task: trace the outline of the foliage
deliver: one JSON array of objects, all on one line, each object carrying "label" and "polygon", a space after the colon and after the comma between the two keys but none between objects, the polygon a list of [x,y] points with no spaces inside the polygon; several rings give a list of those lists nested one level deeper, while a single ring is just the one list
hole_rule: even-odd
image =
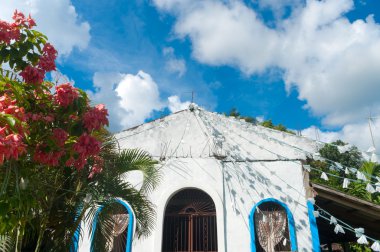
[{"label": "foliage", "polygon": [[[118,210],[115,204],[114,198],[127,198],[136,216],[136,237],[147,236],[153,228],[155,212],[152,205],[150,204],[145,195],[155,187],[159,179],[157,171],[155,167],[156,162],[152,160],[146,152],[135,150],[125,150],[112,161],[109,165],[104,173],[98,175],[98,183],[102,185],[95,188],[98,190],[92,195],[113,195],[113,198],[100,198],[104,207],[101,214],[98,216],[100,227],[95,234],[94,251],[104,251],[106,242],[110,242],[110,238],[108,234],[112,233],[113,226],[112,213]],[[129,184],[125,182],[124,176],[129,172],[135,170],[142,171],[145,179],[140,191],[133,189]],[[96,218],[93,212],[89,219]]]},{"label": "foliage", "polygon": [[14,249],[14,242],[11,236],[7,235],[0,235],[0,251],[10,251]]},{"label": "foliage", "polygon": [[285,126],[281,124],[275,125],[273,124],[272,120],[266,120],[262,122],[261,125],[265,127],[281,131],[286,132],[292,134],[296,134],[292,131],[288,130]]},{"label": "foliage", "polygon": [[355,252],[372,252],[372,250],[368,245],[364,245],[352,243],[349,244],[350,248],[350,251]]},{"label": "foliage", "polygon": [[241,119],[247,121],[245,122],[256,124],[260,124],[261,126],[277,130],[288,133],[292,134],[296,134],[292,131],[287,129],[284,125],[280,124],[276,125],[273,124],[272,120],[266,120],[260,123],[256,118],[248,116],[242,116],[239,111],[235,108],[232,108],[228,114],[224,113],[224,115],[237,118],[237,119]]},{"label": "foliage", "polygon": [[[86,93],[68,83],[57,85],[45,80],[45,74],[56,69],[55,62],[57,52],[44,35],[37,31],[30,29],[36,25],[31,17],[26,18],[22,13],[16,11],[13,17],[13,24],[0,20],[0,66],[11,70],[0,69],[0,248],[9,250],[60,251],[68,251],[73,241],[74,234],[82,220],[91,220],[97,217],[94,214],[99,205],[107,206],[114,203],[114,198],[119,197],[128,202],[134,209],[137,220],[137,236],[146,235],[152,229],[154,213],[153,207],[145,196],[148,191],[153,189],[158,180],[157,170],[154,162],[147,153],[136,150],[125,151],[121,153],[116,152],[114,140],[104,127],[108,125],[107,110],[102,104],[92,107]],[[143,189],[138,191],[122,178],[124,173],[139,169],[144,175]],[[101,234],[106,238],[110,239],[110,232]],[[105,220],[110,217],[103,214]]]},{"label": "foliage", "polygon": [[[337,146],[344,146],[347,144],[340,140],[339,140],[331,144],[327,144],[318,151],[325,160],[324,161],[314,160],[311,158],[307,159],[307,163],[313,167],[333,175],[339,176],[340,177],[329,176],[329,180],[327,181],[321,178],[321,171],[311,170],[310,175],[311,181],[331,187],[343,192],[380,205],[380,193],[378,192],[370,194],[366,189],[366,184],[360,181],[356,182],[351,182],[347,188],[342,188],[343,180],[341,177],[345,177],[351,179],[357,179],[355,174],[351,173],[349,174],[345,174],[345,169],[342,170],[334,168],[334,162],[337,162],[341,164],[345,167],[356,168],[366,176],[367,181],[374,184],[379,182],[372,177],[380,176],[380,165],[375,163],[364,161],[360,152],[354,145],[344,152],[340,152]],[[370,246],[351,243],[350,246],[351,251],[356,251],[360,252],[371,251]]]},{"label": "foliage", "polygon": [[224,113],[227,116],[235,117],[235,118],[244,120],[249,123],[255,123],[253,124],[257,123],[257,122],[256,118],[248,116],[242,116],[239,111],[235,108],[232,108],[228,114]]},{"label": "foliage", "polygon": [[331,144],[327,144],[318,151],[325,160],[324,161],[314,160],[310,158],[306,161],[313,167],[336,176],[329,176],[329,180],[325,181],[324,179],[320,178],[321,172],[313,170],[310,173],[310,177],[313,182],[326,185],[349,194],[380,205],[380,193],[372,193],[367,192],[366,187],[367,183],[363,183],[362,181],[355,182],[351,182],[346,189],[342,187],[343,181],[342,177],[357,180],[356,174],[351,171],[350,174],[345,174],[345,168],[341,169],[336,169],[334,162],[337,162],[348,168],[356,168],[356,169],[366,175],[367,181],[374,184],[379,182],[373,177],[380,176],[380,165],[375,163],[364,161],[360,152],[354,145],[344,152],[340,152],[337,146],[344,146],[347,144],[339,140]]},{"label": "foliage", "polygon": [[338,162],[343,165],[349,167],[359,168],[363,163],[362,156],[360,152],[356,146],[351,146],[348,150],[341,153],[339,151],[337,146],[343,146],[347,144],[340,140],[339,140],[337,141],[336,141],[331,144],[327,144],[322,148],[319,151],[322,157],[331,160],[335,162]]}]

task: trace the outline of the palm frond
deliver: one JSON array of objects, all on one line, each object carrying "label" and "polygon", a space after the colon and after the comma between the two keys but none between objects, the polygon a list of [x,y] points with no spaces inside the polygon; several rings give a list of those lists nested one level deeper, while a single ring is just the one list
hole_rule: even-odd
[{"label": "palm frond", "polygon": [[142,172],[144,180],[141,189],[142,192],[147,193],[151,192],[158,184],[161,177],[159,171],[156,166],[158,162],[152,159],[150,155],[145,151],[137,149],[130,149],[126,150],[123,150],[119,155],[115,161],[115,166],[119,169],[124,173],[131,171],[137,170]]},{"label": "palm frond", "polygon": [[101,211],[98,209],[94,217],[93,223],[92,221],[90,230],[92,242],[91,245],[91,251],[108,251],[107,246],[107,244],[109,244],[112,242],[113,236],[112,237],[113,225],[112,216],[109,211],[108,209],[103,207]]},{"label": "palm frond", "polygon": [[366,176],[369,181],[378,182],[376,181],[372,181],[374,180],[373,177],[380,173],[380,165],[377,164],[372,162],[364,162],[360,168],[359,170],[363,172]]},{"label": "palm frond", "polygon": [[13,238],[9,235],[0,235],[0,252],[9,252],[13,250],[14,248],[15,242]]}]

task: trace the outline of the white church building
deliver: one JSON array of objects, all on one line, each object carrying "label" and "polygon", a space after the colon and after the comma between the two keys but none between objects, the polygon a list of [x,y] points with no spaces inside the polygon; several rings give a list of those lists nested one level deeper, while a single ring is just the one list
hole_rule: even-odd
[{"label": "white church building", "polygon": [[[139,240],[133,237],[134,219],[130,217],[125,251],[130,252],[217,252],[292,251],[320,251],[316,220],[313,214],[312,194],[308,179],[308,172],[302,167],[308,153],[316,153],[320,146],[314,141],[303,137],[274,130],[241,120],[210,112],[192,104],[187,109],[115,134],[121,149],[136,148],[146,150],[158,161],[162,178],[158,186],[149,197],[156,208],[156,220],[155,229],[149,237]],[[88,251],[89,238],[84,235],[79,245],[79,251]],[[126,202],[129,215],[133,217],[133,211]]]}]

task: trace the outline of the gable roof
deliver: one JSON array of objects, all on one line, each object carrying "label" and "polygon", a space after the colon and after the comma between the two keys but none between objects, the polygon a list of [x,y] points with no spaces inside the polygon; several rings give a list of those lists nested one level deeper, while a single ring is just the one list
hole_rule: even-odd
[{"label": "gable roof", "polygon": [[170,115],[115,134],[117,140],[121,149],[128,148],[138,148],[146,150],[155,158],[175,157],[182,158],[190,157],[197,158],[225,158],[237,161],[245,161],[249,160],[256,161],[293,160],[306,159],[306,155],[311,155],[316,152],[322,146],[314,141],[307,138],[271,129],[242,120],[210,112],[203,109],[192,103],[189,108]]}]

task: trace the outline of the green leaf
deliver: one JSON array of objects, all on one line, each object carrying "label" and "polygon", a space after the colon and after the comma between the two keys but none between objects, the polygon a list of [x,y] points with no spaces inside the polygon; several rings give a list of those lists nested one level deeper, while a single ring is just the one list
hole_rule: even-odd
[{"label": "green leaf", "polygon": [[12,130],[12,131],[16,131],[16,127],[15,129],[16,123],[19,123],[19,120],[13,116],[8,114],[0,114],[0,122],[1,122],[9,126]]},{"label": "green leaf", "polygon": [[20,43],[19,52],[19,56],[21,57],[25,56],[28,52],[33,46],[33,44],[29,41],[26,42],[21,44]]},{"label": "green leaf", "polygon": [[34,57],[33,58],[33,53],[28,52],[26,56],[26,57],[31,63],[33,61]]},{"label": "green leaf", "polygon": [[35,38],[36,37],[42,38],[46,40],[48,39],[47,36],[38,31],[34,30],[31,30],[32,34],[34,34]]},{"label": "green leaf", "polygon": [[13,238],[11,236],[7,235],[0,235],[0,251],[12,251],[14,247],[15,242]]},{"label": "green leaf", "polygon": [[11,54],[13,58],[17,58],[19,54],[18,50],[16,48],[12,47],[11,46],[10,53]]},{"label": "green leaf", "polygon": [[36,53],[32,53],[31,57],[30,55],[31,59],[30,60],[33,65],[35,65],[38,61],[40,56],[38,56],[40,55]]},{"label": "green leaf", "polygon": [[21,33],[20,36],[20,40],[18,41],[23,41],[27,38],[26,34]]},{"label": "green leaf", "polygon": [[8,57],[10,53],[10,51],[8,49],[4,48],[3,47],[0,51],[0,64],[4,62],[6,62],[6,60]]},{"label": "green leaf", "polygon": [[9,62],[10,69],[11,67],[13,70],[15,63],[16,63],[14,59],[11,59]]}]

